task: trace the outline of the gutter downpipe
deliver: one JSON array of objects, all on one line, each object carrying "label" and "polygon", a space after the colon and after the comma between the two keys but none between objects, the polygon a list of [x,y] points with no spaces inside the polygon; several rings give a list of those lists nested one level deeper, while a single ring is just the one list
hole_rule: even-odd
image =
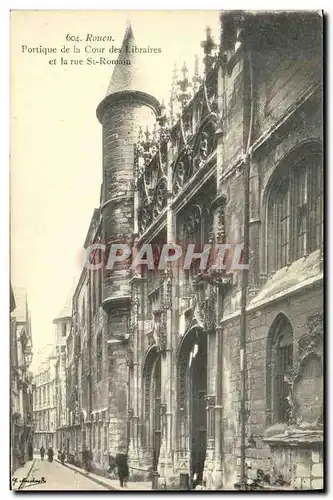
[{"label": "gutter downpipe", "polygon": [[[92,322],[91,315],[92,317],[91,310],[91,273],[89,273],[88,299],[88,305],[89,303],[88,312],[88,324],[89,332],[88,343],[88,347],[89,351],[88,352],[89,374],[89,421],[91,421],[92,409],[92,370],[92,355],[91,351],[92,341],[91,343],[92,335]],[[90,427],[89,438],[89,451],[93,450],[92,449],[92,431],[93,427],[91,423]]]},{"label": "gutter downpipe", "polygon": [[[247,418],[246,397],[246,335],[247,323],[246,310],[247,300],[248,278],[249,269],[242,269],[242,276],[241,301],[240,330],[240,369],[241,373],[240,416],[241,438],[241,484],[245,490],[246,484],[246,458],[245,454],[246,450],[246,422]],[[245,153],[243,158],[244,168],[244,243],[243,262],[249,265],[249,214],[250,168],[251,145],[253,128],[253,117],[254,113],[253,100],[253,70],[251,53],[249,50],[247,53],[249,77],[250,103],[249,101],[250,113],[250,117],[247,141]]]}]

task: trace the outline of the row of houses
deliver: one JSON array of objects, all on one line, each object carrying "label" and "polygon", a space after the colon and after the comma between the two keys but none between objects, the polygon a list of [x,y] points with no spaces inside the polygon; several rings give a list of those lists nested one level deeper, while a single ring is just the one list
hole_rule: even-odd
[{"label": "row of houses", "polygon": [[65,439],[62,430],[66,428],[68,419],[67,414],[66,385],[66,370],[67,360],[66,358],[67,346],[66,342],[71,328],[71,307],[72,297],[70,297],[56,319],[54,319],[54,328],[53,343],[46,347],[46,351],[43,359],[39,367],[34,374],[33,412],[34,418],[34,451],[38,453],[42,445],[46,450],[51,447],[55,450],[65,449]]},{"label": "row of houses", "polygon": [[17,288],[10,286],[10,422],[11,444],[11,473],[14,473],[17,468],[23,465],[29,457],[28,453],[33,441],[33,433],[34,429],[33,420],[33,376],[29,369],[32,361],[32,343],[31,320],[28,307],[27,294],[24,288]]},{"label": "row of houses", "polygon": [[[130,259],[121,259],[112,269],[84,267],[74,293],[71,314],[56,321],[63,342],[56,354],[58,416],[57,440],[70,453],[79,457],[86,446],[91,450],[94,469],[103,471],[118,453],[128,454],[131,479],[146,479],[155,474],[160,488],[173,489],[193,484],[193,477],[205,482],[207,489],[245,488],[249,481],[262,481],[268,488],[321,489],[323,484],[323,198],[322,18],[320,13],[282,13],[224,12],[221,16],[221,39],[214,41],[209,30],[203,43],[205,74],[188,79],[186,73],[175,79],[168,114],[149,90],[152,76],[146,73],[146,85],[140,72],[140,55],[129,54],[131,65],[116,64],[106,96],[96,109],[103,131],[103,176],[100,205],[93,213],[84,245],[121,243],[138,248],[149,242],[159,252],[163,243],[193,244],[199,253],[207,242],[217,245],[241,244],[247,269],[200,270],[196,263],[188,271],[173,263],[163,271],[143,264],[132,270]],[[127,27],[122,47],[135,45],[133,30]],[[94,253],[94,263],[104,263],[102,246]]]}]

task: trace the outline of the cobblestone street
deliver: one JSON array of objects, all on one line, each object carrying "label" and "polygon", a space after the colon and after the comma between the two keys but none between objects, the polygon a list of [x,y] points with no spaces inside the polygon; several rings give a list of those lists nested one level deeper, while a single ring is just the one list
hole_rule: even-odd
[{"label": "cobblestone street", "polygon": [[[39,491],[43,490],[47,491],[52,490],[102,490],[106,491],[110,489],[98,484],[84,475],[54,461],[50,463],[46,460],[35,459],[31,470],[26,478],[20,477],[18,470],[15,476],[19,479],[13,485],[13,489],[15,489],[19,486],[20,491]],[[22,479],[26,479],[25,480],[21,482]],[[41,478],[45,478],[45,481]]]}]

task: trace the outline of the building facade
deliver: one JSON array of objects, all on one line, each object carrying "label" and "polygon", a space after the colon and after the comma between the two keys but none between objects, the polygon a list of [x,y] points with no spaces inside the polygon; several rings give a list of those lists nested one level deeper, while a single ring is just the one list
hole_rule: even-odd
[{"label": "building facade", "polygon": [[34,432],[33,413],[33,402],[32,398],[33,390],[33,384],[32,375],[29,369],[32,359],[32,342],[31,323],[28,305],[26,290],[22,288],[11,287],[10,304],[10,379],[11,383],[10,392],[11,447],[11,472],[13,473],[18,467],[23,466],[28,457],[28,447],[33,441]]},{"label": "building facade", "polygon": [[[196,70],[191,83],[184,65],[182,77],[175,78],[168,115],[140,78],[140,57],[136,55],[129,65],[116,64],[107,94],[96,110],[103,132],[103,180],[99,210],[95,210],[84,246],[126,244],[139,252],[146,243],[152,245],[156,266],[152,269],[144,263],[133,268],[131,258],[121,259],[110,269],[84,269],[73,302],[73,325],[67,342],[69,414],[77,451],[85,445],[92,449],[95,468],[105,468],[111,455],[128,453],[131,478],[148,478],[155,472],[160,487],[168,489],[191,486],[195,476],[206,483],[208,489],[246,488],[251,481],[294,489],[321,489],[323,478],[323,211],[322,19],[319,14],[225,12],[221,16],[221,38],[217,46],[208,31],[203,43],[205,72],[202,78]],[[223,267],[214,268],[210,257],[202,270],[199,256],[187,270],[183,262],[171,259],[166,269],[159,269],[158,262],[163,244],[171,242],[200,254],[207,243],[215,252],[224,245]],[[92,263],[107,262],[102,246],[94,252]],[[135,46],[133,31],[128,26],[123,46]]]},{"label": "building facade", "polygon": [[67,350],[67,338],[69,335],[71,327],[71,315],[72,297],[70,297],[57,317],[53,322],[55,326],[55,392],[56,414],[55,418],[56,438],[56,446],[58,450],[65,449],[65,438],[67,422],[67,401],[66,382],[67,358],[66,354]]},{"label": "building facade", "polygon": [[34,387],[33,402],[35,429],[34,450],[38,453],[42,445],[46,451],[49,447],[56,449],[56,420],[57,412],[56,377],[56,363],[57,359],[55,349],[41,365],[39,369],[34,376]]}]

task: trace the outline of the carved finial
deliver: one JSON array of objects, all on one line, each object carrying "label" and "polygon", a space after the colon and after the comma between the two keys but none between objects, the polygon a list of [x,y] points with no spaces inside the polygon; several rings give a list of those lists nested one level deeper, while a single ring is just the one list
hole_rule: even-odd
[{"label": "carved finial", "polygon": [[182,80],[178,80],[178,82],[177,82],[180,88],[181,92],[186,92],[188,88],[189,84],[189,81],[187,77],[188,70],[185,61],[184,63],[181,72],[182,72],[183,78]]},{"label": "carved finial", "polygon": [[181,71],[183,75],[183,79],[178,81],[179,90],[178,99],[182,106],[183,108],[187,104],[190,98],[190,94],[188,90],[191,85],[187,77],[188,70],[185,61],[184,63]]},{"label": "carved finial", "polygon": [[213,50],[215,50],[217,46],[216,45],[213,39],[211,32],[211,28],[207,26],[206,31],[206,38],[205,40],[201,42],[201,47],[203,48],[205,56],[204,59],[205,70],[206,74],[208,73],[212,66],[214,58],[215,57],[211,55]]},{"label": "carved finial", "polygon": [[150,143],[150,133],[148,127],[147,125],[146,130],[144,134],[146,138],[146,142],[147,144]]},{"label": "carved finial", "polygon": [[161,112],[161,116],[165,115],[166,111],[166,107],[164,103],[164,99],[162,99],[160,108]]},{"label": "carved finial", "polygon": [[139,144],[143,142],[143,131],[142,126],[140,126],[138,132],[138,136],[137,141]]},{"label": "carved finial", "polygon": [[187,80],[187,76],[188,70],[186,64],[185,60],[181,71],[183,75],[183,81],[186,81]]},{"label": "carved finial", "polygon": [[175,120],[174,115],[174,106],[173,104],[174,102],[172,98],[172,94],[170,94],[170,97],[168,105],[168,114],[169,112],[171,126],[173,125]]},{"label": "carved finial", "polygon": [[178,70],[176,62],[175,61],[172,75],[172,80],[171,95],[171,99],[176,99],[177,88],[178,76]]},{"label": "carved finial", "polygon": [[198,89],[202,80],[200,76],[199,75],[199,59],[198,55],[195,55],[194,70],[193,79],[192,77],[193,87],[194,91],[196,92]]},{"label": "carved finial", "polygon": [[168,138],[168,119],[166,113],[166,108],[164,104],[164,102],[162,99],[161,106],[161,113],[159,117],[158,118],[158,123],[160,127],[159,134],[160,132],[160,141],[162,142],[166,139]]},{"label": "carved finial", "polygon": [[157,144],[158,140],[158,134],[157,125],[155,121],[152,133],[152,142],[155,144]]},{"label": "carved finial", "polygon": [[172,76],[172,80],[170,96],[169,103],[169,113],[171,126],[173,125],[176,119],[176,107],[178,107],[174,104],[177,102],[177,90],[178,74],[178,70],[176,62],[175,61]]}]

